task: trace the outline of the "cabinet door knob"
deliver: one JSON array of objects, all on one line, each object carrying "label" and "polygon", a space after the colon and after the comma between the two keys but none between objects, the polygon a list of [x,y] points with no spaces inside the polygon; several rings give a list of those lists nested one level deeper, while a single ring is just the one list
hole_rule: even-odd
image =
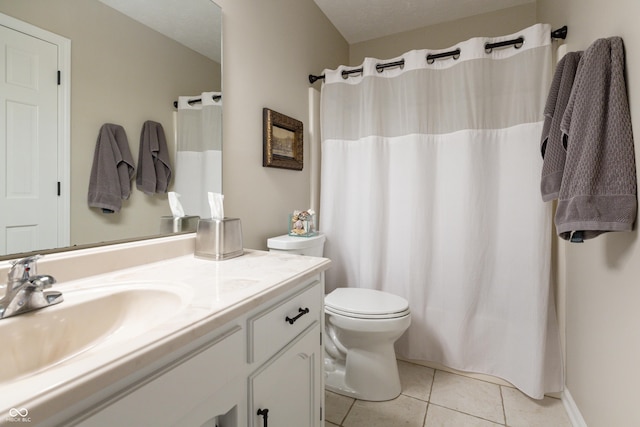
[{"label": "cabinet door knob", "polygon": [[309,313],[309,308],[299,308],[298,313],[299,311],[299,314],[292,318],[291,318],[287,316],[285,320],[289,323],[292,324],[294,324],[296,320],[297,320],[302,316],[305,314]]},{"label": "cabinet door knob", "polygon": [[267,409],[258,409],[257,414],[258,415],[263,417],[263,427],[267,427],[268,414],[269,410]]}]

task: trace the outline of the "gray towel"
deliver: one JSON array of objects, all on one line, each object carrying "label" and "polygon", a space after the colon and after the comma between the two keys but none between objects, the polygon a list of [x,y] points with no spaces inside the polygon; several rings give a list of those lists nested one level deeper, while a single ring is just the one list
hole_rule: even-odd
[{"label": "gray towel", "polygon": [[146,121],[143,125],[141,134],[136,183],[137,188],[147,194],[160,193],[166,193],[171,179],[172,172],[166,140],[163,128],[161,124],[153,121]]},{"label": "gray towel", "polygon": [[129,198],[131,190],[131,180],[134,175],[134,165],[126,134],[122,126],[111,124],[104,124],[100,129],[95,149],[93,163],[90,177],[88,195],[88,203],[90,207],[102,208],[105,213],[121,211],[122,201]]},{"label": "gray towel", "polygon": [[545,118],[541,140],[541,151],[543,158],[543,164],[541,178],[541,190],[543,202],[549,201],[557,198],[560,190],[567,151],[563,145],[563,135],[560,127],[566,107],[570,97],[578,64],[583,52],[569,52],[558,62],[544,111]]},{"label": "gray towel", "polygon": [[602,233],[612,231],[631,231],[637,212],[636,173],[632,128],[625,81],[624,47],[621,37],[596,40],[584,53],[578,67],[571,96],[561,124],[562,132],[567,136],[567,153],[555,221],[558,234],[564,239],[574,241],[596,237]]}]

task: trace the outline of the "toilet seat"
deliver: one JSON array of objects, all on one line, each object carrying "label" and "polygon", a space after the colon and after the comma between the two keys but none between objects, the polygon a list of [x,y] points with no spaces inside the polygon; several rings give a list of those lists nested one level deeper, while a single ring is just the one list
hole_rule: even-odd
[{"label": "toilet seat", "polygon": [[325,307],[325,312],[328,314],[337,315],[351,318],[360,319],[368,319],[372,320],[381,319],[389,319],[398,318],[406,316],[410,314],[410,310],[408,309],[402,312],[397,313],[381,314],[361,314],[346,312]]},{"label": "toilet seat", "polygon": [[408,301],[399,296],[376,290],[360,288],[339,288],[325,296],[325,311],[328,313],[354,318],[369,319],[388,319],[406,316],[410,313]]}]

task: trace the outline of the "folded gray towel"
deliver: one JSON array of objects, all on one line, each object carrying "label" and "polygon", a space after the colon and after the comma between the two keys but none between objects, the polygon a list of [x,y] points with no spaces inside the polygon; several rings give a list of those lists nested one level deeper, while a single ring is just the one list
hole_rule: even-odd
[{"label": "folded gray towel", "polygon": [[541,141],[541,150],[543,158],[543,164],[541,178],[541,191],[543,201],[549,201],[557,198],[560,190],[567,151],[563,145],[563,135],[560,127],[566,107],[570,97],[578,64],[583,52],[569,52],[558,62],[544,111],[545,118]]},{"label": "folded gray towel", "polygon": [[131,180],[134,175],[134,165],[126,134],[122,126],[111,124],[104,124],[100,129],[94,153],[94,157],[90,177],[88,193],[88,203],[90,207],[102,208],[104,213],[121,211],[122,201],[129,198],[131,190]]},{"label": "folded gray towel", "polygon": [[636,172],[633,136],[625,80],[624,46],[621,37],[596,40],[584,53],[577,70],[573,89],[560,127],[567,138],[566,159],[555,220],[557,232],[563,239],[577,241],[595,237],[604,232],[632,230],[637,211]]},{"label": "folded gray towel", "polygon": [[166,193],[171,179],[172,172],[166,140],[163,128],[161,124],[153,121],[146,121],[143,125],[140,142],[138,165],[136,184],[137,188],[147,194],[160,193]]}]

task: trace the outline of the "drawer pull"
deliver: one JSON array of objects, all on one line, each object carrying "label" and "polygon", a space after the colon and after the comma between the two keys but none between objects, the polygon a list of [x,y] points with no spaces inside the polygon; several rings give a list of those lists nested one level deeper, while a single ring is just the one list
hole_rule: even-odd
[{"label": "drawer pull", "polygon": [[257,414],[258,415],[263,417],[263,427],[267,427],[267,422],[269,409],[258,409]]},{"label": "drawer pull", "polygon": [[291,324],[293,325],[295,322],[297,320],[302,316],[305,314],[309,313],[309,308],[299,308],[298,312],[300,313],[296,316],[292,318],[291,318],[287,316],[285,320]]}]

